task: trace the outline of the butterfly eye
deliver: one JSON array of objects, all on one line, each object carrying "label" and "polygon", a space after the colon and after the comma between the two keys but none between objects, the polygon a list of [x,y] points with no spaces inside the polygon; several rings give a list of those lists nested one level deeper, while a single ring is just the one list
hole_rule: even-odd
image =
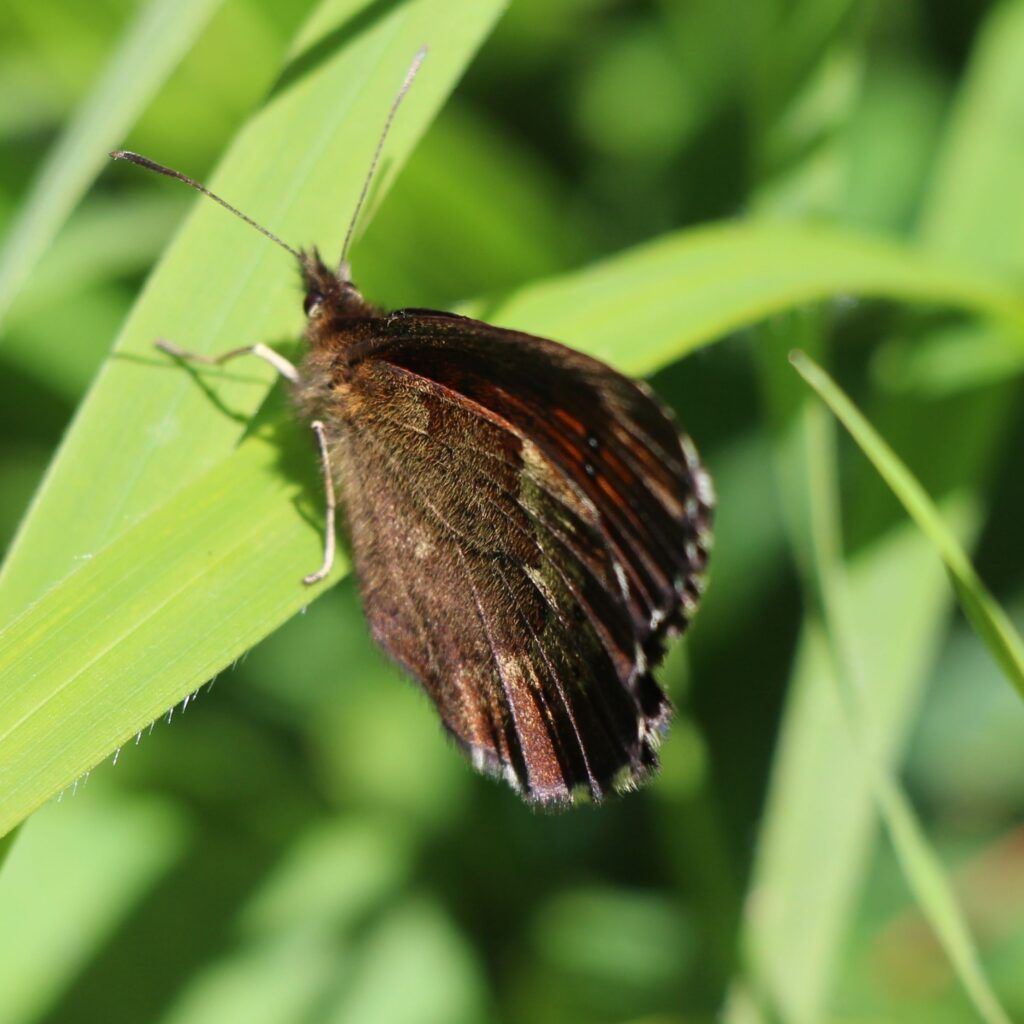
[{"label": "butterfly eye", "polygon": [[305,314],[309,317],[317,307],[319,307],[322,301],[322,297],[319,293],[311,292],[306,295],[303,306]]}]

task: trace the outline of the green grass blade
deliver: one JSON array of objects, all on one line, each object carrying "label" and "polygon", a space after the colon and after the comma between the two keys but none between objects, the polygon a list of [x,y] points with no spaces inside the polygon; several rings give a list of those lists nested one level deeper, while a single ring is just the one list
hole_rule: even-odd
[{"label": "green grass blade", "polygon": [[466,311],[526,331],[542,331],[637,374],[651,371],[728,332],[803,303],[840,296],[886,298],[958,307],[1007,323],[1024,342],[1024,301],[1015,288],[904,245],[836,228],[767,221],[714,225],[675,234],[597,264],[574,276],[523,289],[500,304],[473,303]]},{"label": "green grass blade", "polygon": [[[795,1024],[814,1024],[828,1016],[828,1003],[874,843],[876,815],[872,795],[833,686],[821,684],[835,673],[818,629],[803,629],[778,742],[743,929],[743,943],[749,955],[747,982]],[[1016,184],[1024,170],[1017,129],[1024,34],[1024,5],[1018,2],[995,7],[981,29],[925,201],[920,234],[929,248],[981,270],[1005,271],[1019,265],[1022,209],[1016,201]],[[944,636],[950,601],[947,576],[929,541],[907,520],[851,552],[847,574],[858,635],[873,638],[861,651],[866,678],[886,681],[866,693],[878,746],[892,764],[898,758],[926,677]],[[983,517],[983,480],[1012,410],[1009,395],[991,393],[961,410],[954,422],[933,422],[932,435],[918,444],[918,456],[927,460],[927,447],[941,451],[948,485],[941,502],[942,514],[965,544],[976,536]],[[910,396],[881,394],[873,402],[881,418],[901,420]],[[865,511],[884,499],[872,488],[858,488],[844,509],[863,520]],[[785,390],[803,385],[784,363],[790,339],[781,344],[773,374]],[[972,323],[971,334],[980,334],[986,326]]]},{"label": "green grass blade", "polygon": [[[794,693],[782,740],[751,893],[760,909],[745,931],[748,980],[787,1021],[808,1022],[822,1019],[838,936],[849,908],[850,884],[864,855],[864,815],[869,799],[886,826],[908,885],[935,930],[963,986],[985,1020],[1003,1022],[1007,1019],[981,970],[980,959],[941,865],[922,831],[910,803],[888,768],[913,687],[907,683],[920,675],[915,647],[898,642],[907,634],[923,640],[934,616],[937,568],[924,540],[898,528],[860,553],[850,581],[841,560],[835,478],[833,425],[822,405],[808,403],[797,379],[778,358],[784,335],[820,346],[820,327],[809,320],[789,320],[769,335],[763,366],[775,424],[778,469],[786,519],[810,609],[794,677]],[[809,705],[808,696],[830,691],[832,699]],[[794,712],[805,733],[802,737],[791,736]],[[868,591],[864,585],[888,566],[889,579],[876,579]],[[898,621],[896,643],[887,636]],[[865,623],[865,610],[877,622]]]},{"label": "green grass blade", "polygon": [[963,610],[999,665],[1020,694],[1024,697],[1024,642],[1008,617],[978,576],[965,552],[924,489],[895,453],[823,369],[803,353],[797,352],[792,355],[792,364],[843,424],[914,521],[934,546],[947,568]]},{"label": "green grass blade", "polygon": [[[794,1024],[809,1024],[824,1019],[848,919],[855,906],[856,883],[866,866],[877,811],[860,752],[851,736],[834,664],[815,619],[810,616],[801,632],[776,751],[742,931],[745,988]],[[873,638],[859,650],[864,678],[886,682],[864,690],[877,750],[890,761],[896,754],[944,620],[944,574],[927,543],[910,524],[898,523],[856,550],[848,570],[851,615],[855,617],[857,635]],[[813,578],[812,526],[807,495],[810,485],[805,438],[812,418],[825,415],[784,359],[792,344],[821,348],[823,317],[803,314],[774,319],[759,331],[756,348],[773,437],[775,471],[786,528],[803,580]],[[990,434],[960,436],[952,432],[942,441],[954,465],[964,464],[979,472],[978,448]],[[961,498],[945,505],[962,531],[969,532],[977,522],[976,508]],[[879,489],[860,488],[848,507],[853,520],[877,499]]]},{"label": "green grass blade", "polygon": [[[223,667],[309,601],[312,595],[297,581],[315,562],[319,535],[316,485],[309,446],[298,440],[272,459],[266,440],[253,439],[204,467],[205,477],[190,470],[193,482],[108,546],[78,561],[80,568],[0,634],[0,667],[5,679],[0,718],[0,828],[9,827]],[[698,254],[677,239],[624,255],[620,274],[610,262],[595,269],[596,284],[586,272],[567,277],[561,302],[554,282],[538,286],[539,303],[525,290],[516,299],[520,311],[533,309],[530,328],[579,339],[600,324],[595,345],[617,345],[618,364],[631,371],[663,362],[699,342],[684,315],[711,277],[687,275]],[[730,302],[747,287],[761,297],[744,307],[749,318],[804,300],[807,290],[797,264],[775,274],[776,290],[768,293],[761,284],[762,261],[742,258],[739,229],[727,228],[734,264],[714,262]],[[225,420],[234,437],[243,427],[219,410],[234,403],[244,382],[218,371],[196,375],[149,360],[130,367],[140,381],[154,377],[174,383],[180,402],[191,392],[214,410],[205,417]],[[821,234],[803,249],[798,229],[789,229],[790,251],[809,261],[804,274],[820,284]],[[740,326],[731,304],[704,319],[706,343],[728,324]],[[752,252],[762,252],[764,233],[756,224],[746,238]],[[635,311],[642,300],[648,306],[645,333],[636,334]],[[899,250],[903,277],[909,279],[913,256]],[[518,319],[515,305],[496,312],[499,320]],[[959,293],[962,302],[985,291],[974,286]],[[831,236],[832,254],[841,262],[840,236]],[[615,302],[608,306],[608,282],[618,282]],[[661,283],[652,290],[648,273],[637,273],[638,263]],[[927,262],[920,270],[920,281],[930,281]],[[296,470],[306,486],[299,491],[293,481]],[[310,505],[302,510],[295,503],[301,493]],[[851,288],[865,279],[852,276],[844,282]],[[751,278],[737,277],[737,268],[747,268]],[[301,438],[297,426],[283,436]],[[221,405],[209,401],[215,390]]]},{"label": "green grass blade", "polygon": [[[835,667],[820,632],[807,624],[801,633],[761,829],[743,924],[744,983],[789,1023],[812,1024],[825,1019],[850,917],[856,910],[859,879],[868,866],[876,812],[861,756],[836,693]],[[859,633],[876,641],[862,654],[867,675],[887,682],[867,694],[880,756],[892,759],[898,750],[924,674],[937,645],[945,607],[940,599],[942,572],[915,530],[891,530],[858,556],[851,566],[850,590]],[[914,644],[901,643],[892,626],[897,621]],[[974,517],[959,510],[961,518],[972,525]]]},{"label": "green grass blade", "polygon": [[0,251],[0,322],[17,293],[31,274],[37,262],[104,164],[107,151],[117,145],[173,70],[219,5],[222,0],[151,0],[143,6],[125,34],[101,78],[50,151]]},{"label": "green grass blade", "polygon": [[[286,254],[208,200],[197,197],[192,214],[154,272],[55,459],[0,575],[0,622],[7,621],[77,564],[233,450],[270,387],[272,374],[251,365],[223,375],[216,402],[181,368],[153,351],[152,339],[163,336],[194,350],[219,351],[257,340],[276,342],[299,335],[302,317],[294,267]],[[294,245],[319,243],[328,259],[335,258],[389,108],[417,49],[427,43],[431,50],[390,134],[374,195],[378,200],[504,7],[504,0],[420,0],[384,5],[363,0],[323,0],[293,46],[289,62],[266,101],[238,135],[209,185]],[[123,173],[144,174],[137,168],[124,166]]]},{"label": "green grass blade", "polygon": [[875,798],[904,875],[922,910],[955,970],[965,991],[981,1018],[991,1024],[1011,1024],[1011,1019],[997,997],[984,973],[978,951],[940,859],[929,842],[904,791],[895,783],[890,773],[880,767],[877,762],[869,770],[874,776]]},{"label": "green grass blade", "polygon": [[[825,635],[847,724],[879,812],[897,856],[904,877],[953,966],[965,990],[982,1019],[993,1024],[1009,1024],[1009,1018],[987,981],[973,940],[939,858],[930,845],[906,795],[894,779],[865,701],[866,684],[858,632],[852,622],[841,549],[841,534],[834,432],[814,409],[804,421],[811,551],[808,587],[811,603],[825,627]],[[802,352],[792,357],[799,372],[842,418],[834,403],[838,391],[819,367]]]},{"label": "green grass blade", "polygon": [[[269,431],[244,443],[237,452],[82,566],[0,634],[0,671],[7,681],[0,702],[0,835],[24,816],[236,658],[322,590],[305,588],[300,578],[320,561],[320,543],[305,518],[316,513],[299,499],[315,494],[315,481],[281,474],[280,459],[302,466],[308,447],[297,426],[283,431]],[[345,571],[343,559],[335,568],[335,580]]]}]

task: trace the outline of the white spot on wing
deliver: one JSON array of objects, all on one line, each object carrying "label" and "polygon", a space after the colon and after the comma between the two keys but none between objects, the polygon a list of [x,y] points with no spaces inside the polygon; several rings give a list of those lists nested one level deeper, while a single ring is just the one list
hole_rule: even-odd
[{"label": "white spot on wing", "polygon": [[613,560],[613,568],[621,593],[624,598],[628,597],[628,583],[626,575],[622,565],[617,560]]},{"label": "white spot on wing", "polygon": [[694,473],[694,479],[696,491],[699,499],[705,507],[712,508],[715,503],[715,491],[709,474],[701,468]]},{"label": "white spot on wing", "polygon": [[510,763],[503,765],[503,776],[505,780],[513,789],[517,793],[522,791],[521,785],[513,767]]},{"label": "white spot on wing", "polygon": [[634,657],[635,669],[634,676],[642,676],[647,672],[648,666],[646,656],[638,643],[635,647]]}]

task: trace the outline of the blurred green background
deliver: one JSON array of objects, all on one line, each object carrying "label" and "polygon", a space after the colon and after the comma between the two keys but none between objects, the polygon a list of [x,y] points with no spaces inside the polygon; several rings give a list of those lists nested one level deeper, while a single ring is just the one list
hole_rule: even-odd
[{"label": "blurred green background", "polygon": [[[835,710],[819,702],[798,575],[785,530],[786,491],[773,472],[777,364],[790,344],[830,345],[835,372],[976,547],[978,569],[1019,623],[1024,606],[1021,350],[997,332],[958,317],[838,296],[702,350],[653,381],[697,441],[716,479],[721,506],[709,597],[690,638],[671,651],[662,676],[679,709],[656,781],[639,794],[557,817],[532,813],[507,789],[475,776],[445,740],[427,703],[370,645],[350,578],[272,636],[197,698],[37,814],[20,832],[0,873],[0,1023],[274,1022],[645,1021],[765,1021],[971,1021],[977,1019],[874,823],[854,757],[832,740]],[[1024,3],[922,0],[891,4],[835,0],[514,1],[352,254],[358,282],[381,304],[447,306],[571,269],[663,233],[717,219],[756,215],[834,222],[931,247],[1020,284],[1024,269]],[[952,602],[932,555],[920,552],[899,508],[858,453],[842,445],[843,511],[862,641],[877,674],[885,742],[948,870],[991,980],[1010,1013],[1024,1018],[1024,713]],[[120,168],[103,172],[8,311],[0,347],[0,535],[7,544],[64,430],[150,269],[194,199],[186,190]],[[6,0],[0,11],[0,224],[11,223],[51,142],[104,67],[137,6],[129,0]],[[277,76],[289,39],[313,4],[294,0],[225,0],[125,142],[202,178]],[[871,615],[884,605],[906,614],[908,634],[876,640]],[[768,890],[789,871],[782,916]]]}]

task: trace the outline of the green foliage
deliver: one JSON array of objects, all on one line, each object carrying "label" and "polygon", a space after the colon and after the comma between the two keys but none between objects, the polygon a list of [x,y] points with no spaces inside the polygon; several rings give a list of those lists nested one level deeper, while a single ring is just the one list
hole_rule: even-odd
[{"label": "green foliage", "polygon": [[105,150],[116,145],[190,46],[218,6],[221,0],[152,0],[144,4],[109,63],[105,74],[53,146],[36,179],[32,194],[27,197],[0,250],[0,319],[41,255],[101,168]]},{"label": "green foliage", "polygon": [[[876,806],[904,876],[931,927],[958,974],[967,993],[982,1018],[993,1024],[1008,1024],[1009,1018],[985,977],[974,942],[938,856],[931,847],[909,801],[885,763],[872,720],[861,697],[867,686],[859,656],[859,642],[850,617],[845,572],[842,565],[841,532],[834,439],[817,410],[803,420],[806,445],[808,521],[810,525],[811,570],[808,581],[808,604],[818,618],[825,639],[847,725]],[[827,376],[804,352],[791,352],[790,361],[848,427],[860,415]],[[868,451],[881,445],[877,436],[866,438],[863,419],[853,434]],[[899,463],[890,451],[885,461],[890,467]],[[905,501],[907,488],[904,484],[895,491]]]},{"label": "green foliage", "polygon": [[[163,711],[181,701],[318,595],[300,582],[317,557],[316,506],[300,499],[317,490],[306,469],[313,467],[291,429],[275,420],[134,526],[85,558],[86,563],[52,588],[0,635],[0,672],[8,683],[0,700],[0,830],[5,830],[130,738]],[[489,310],[490,317],[571,342],[637,373],[774,309],[782,309],[814,293],[881,288],[898,297],[943,296],[989,311],[989,297],[978,299],[964,277],[949,277],[911,254],[879,247],[865,259],[860,239],[757,226],[672,243],[672,239],[567,279],[524,291],[504,307]],[[80,419],[65,444],[93,448],[122,432],[137,431],[154,438],[176,414],[175,406],[150,396],[148,417],[132,423],[122,408],[101,404],[103,440],[77,440],[89,423]],[[232,431],[240,417],[224,415],[231,402],[220,382],[236,374],[189,375],[152,358],[132,372],[174,372],[193,381]],[[28,547],[51,553],[61,542],[61,533],[31,533],[33,522],[53,499],[43,492],[26,529]],[[209,437],[174,434],[175,448],[191,443],[196,463],[207,466]],[[227,594],[253,595],[225,615]],[[637,308],[642,308],[640,343],[623,341],[637,328]],[[1017,317],[1019,309],[1008,299],[993,306]],[[111,512],[102,507],[94,533],[100,535]],[[250,554],[258,546],[268,554],[256,560]],[[163,307],[174,305],[173,289]],[[298,472],[300,487],[288,480]]]},{"label": "green foliage", "polygon": [[[164,335],[196,351],[218,351],[257,334],[276,339],[297,333],[300,321],[292,296],[294,269],[277,247],[253,244],[250,230],[210,202],[199,203],[163,259],[115,344],[113,354],[87,396],[5,565],[0,582],[0,609],[13,615],[129,524],[233,449],[265,396],[273,371],[230,373],[215,402],[167,360],[154,358],[153,339]],[[354,206],[383,118],[418,46],[444,37],[389,142],[389,170],[376,186],[381,193],[393,178],[397,162],[410,148],[499,11],[501,3],[471,4],[472,17],[445,4],[418,2],[360,19],[360,4],[337,0],[320,5],[300,34],[271,93],[234,142],[209,186],[259,217],[281,235],[325,247],[337,241],[322,235]],[[89,489],[95,502],[86,510],[80,498]],[[103,477],[103,489],[87,488],[87,481]]]},{"label": "green foliage", "polygon": [[850,433],[922,531],[932,543],[945,564],[963,610],[1012,685],[1024,696],[1024,642],[1006,614],[980,579],[954,534],[945,524],[939,511],[913,475],[824,370],[802,352],[796,352],[791,357],[794,367],[825,402]]},{"label": "green foliage", "polygon": [[[837,0],[745,0],[738,10],[705,0],[612,8],[589,0],[563,5],[472,0],[248,0],[172,5],[111,0],[88,14],[68,0],[13,0],[0,13],[0,305],[4,310],[0,640],[0,1012],[3,1021],[616,1021],[634,1019],[816,1022],[829,1019],[1000,1020],[1024,1014],[1024,888],[1012,830],[1024,807],[1024,782],[1005,765],[1024,738],[1023,713],[994,665],[1020,680],[1021,601],[1018,377],[1022,362],[1020,68],[1024,66],[1024,3],[951,10],[930,0],[896,8]],[[88,193],[106,148],[126,144],[196,175],[290,242],[336,251],[382,121],[412,55],[425,42],[431,53],[396,122],[352,259],[364,293],[389,305],[446,305],[560,339],[655,380],[710,462],[721,501],[711,589],[691,638],[672,650],[662,674],[679,708],[658,779],[642,794],[566,817],[538,816],[461,764],[420,697],[371,647],[344,564],[313,594],[298,581],[318,560],[320,511],[313,451],[262,364],[190,372],[151,349],[157,335],[211,353],[258,339],[293,351],[301,320],[289,258],[213,205],[128,166],[111,167]],[[863,414],[815,366],[803,365],[878,466],[854,455],[785,359],[798,346],[829,366]],[[951,609],[939,552],[947,560],[970,619],[997,649],[995,661]],[[927,529],[908,524],[888,481]]]}]

